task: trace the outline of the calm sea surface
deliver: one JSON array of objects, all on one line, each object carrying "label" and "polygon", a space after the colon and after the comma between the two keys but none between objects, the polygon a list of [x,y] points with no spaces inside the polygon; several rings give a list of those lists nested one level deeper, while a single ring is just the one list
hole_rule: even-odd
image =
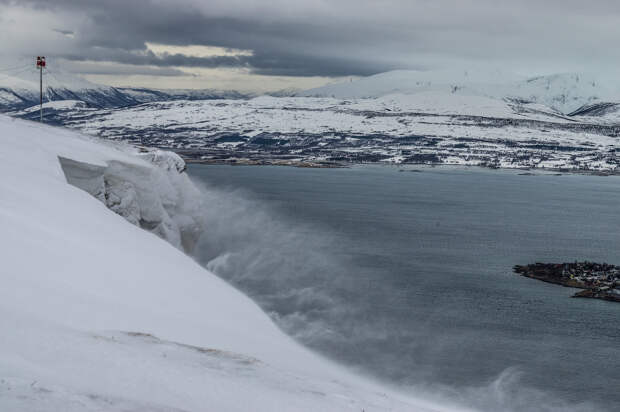
[{"label": "calm sea surface", "polygon": [[570,298],[574,290],[515,276],[510,269],[516,264],[589,260],[620,264],[620,178],[572,175],[520,175],[516,172],[477,169],[433,168],[403,171],[393,167],[367,166],[347,169],[302,169],[285,167],[190,165],[188,172],[195,181],[205,185],[207,229],[195,253],[201,262],[256,300],[288,333],[324,354],[378,378],[419,391],[421,387],[483,409],[546,410],[620,410],[620,303]]}]

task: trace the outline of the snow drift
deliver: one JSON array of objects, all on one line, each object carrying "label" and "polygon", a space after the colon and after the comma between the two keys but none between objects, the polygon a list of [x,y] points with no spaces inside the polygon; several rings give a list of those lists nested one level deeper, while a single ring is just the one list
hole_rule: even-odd
[{"label": "snow drift", "polygon": [[156,234],[178,248],[191,253],[198,236],[200,227],[199,196],[186,175],[182,173],[185,169],[185,164],[179,156],[170,152],[144,149],[135,156],[150,161],[147,165],[119,160],[109,160],[105,167],[82,162],[60,156],[59,161],[69,183],[88,192],[103,203],[110,209],[123,217],[131,223]]},{"label": "snow drift", "polygon": [[0,334],[0,410],[73,411],[96,410],[174,411],[199,410],[228,411],[303,411],[456,410],[407,397],[355,376],[313,354],[283,335],[253,302],[158,237],[136,226],[148,227],[177,246],[183,245],[193,215],[182,199],[194,190],[177,156],[156,152],[141,153],[137,148],[106,144],[68,131],[0,116],[0,228],[1,271],[0,316],[4,333]]}]

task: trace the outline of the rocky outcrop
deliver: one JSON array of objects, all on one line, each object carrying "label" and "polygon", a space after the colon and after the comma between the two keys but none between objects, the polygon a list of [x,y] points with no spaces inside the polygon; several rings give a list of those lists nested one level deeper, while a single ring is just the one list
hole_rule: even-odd
[{"label": "rocky outcrop", "polygon": [[131,223],[155,234],[188,253],[192,251],[202,228],[200,216],[200,197],[197,190],[185,173],[185,163],[177,154],[159,150],[151,150],[137,153],[134,162],[128,162],[116,160],[110,161],[104,166],[91,164],[68,158],[58,157],[67,182],[89,193],[103,203],[110,209]]},{"label": "rocky outcrop", "polygon": [[572,297],[579,298],[590,298],[599,299],[617,302],[620,302],[620,293],[615,289],[587,289],[577,293]]}]

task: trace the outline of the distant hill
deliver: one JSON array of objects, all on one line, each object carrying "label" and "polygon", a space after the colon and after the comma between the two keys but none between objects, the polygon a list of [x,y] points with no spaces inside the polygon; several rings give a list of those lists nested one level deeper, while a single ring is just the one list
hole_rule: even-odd
[{"label": "distant hill", "polygon": [[409,94],[424,92],[447,92],[457,94],[484,96],[499,99],[517,100],[522,102],[543,104],[566,114],[576,111],[584,106],[600,103],[620,102],[620,82],[595,76],[574,73],[558,74],[528,78],[497,71],[481,71],[477,72],[459,71],[416,71],[398,70],[350,81],[328,85],[298,93],[302,96],[348,98],[378,97],[394,93]]}]

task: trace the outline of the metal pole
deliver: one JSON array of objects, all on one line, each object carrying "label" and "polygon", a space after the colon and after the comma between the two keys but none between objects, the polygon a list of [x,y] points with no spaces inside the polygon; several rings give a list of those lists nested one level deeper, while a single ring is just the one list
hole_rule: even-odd
[{"label": "metal pole", "polygon": [[42,84],[42,74],[43,66],[41,65],[39,66],[40,70],[40,120],[42,123],[42,113],[43,109],[42,108],[43,101]]}]

